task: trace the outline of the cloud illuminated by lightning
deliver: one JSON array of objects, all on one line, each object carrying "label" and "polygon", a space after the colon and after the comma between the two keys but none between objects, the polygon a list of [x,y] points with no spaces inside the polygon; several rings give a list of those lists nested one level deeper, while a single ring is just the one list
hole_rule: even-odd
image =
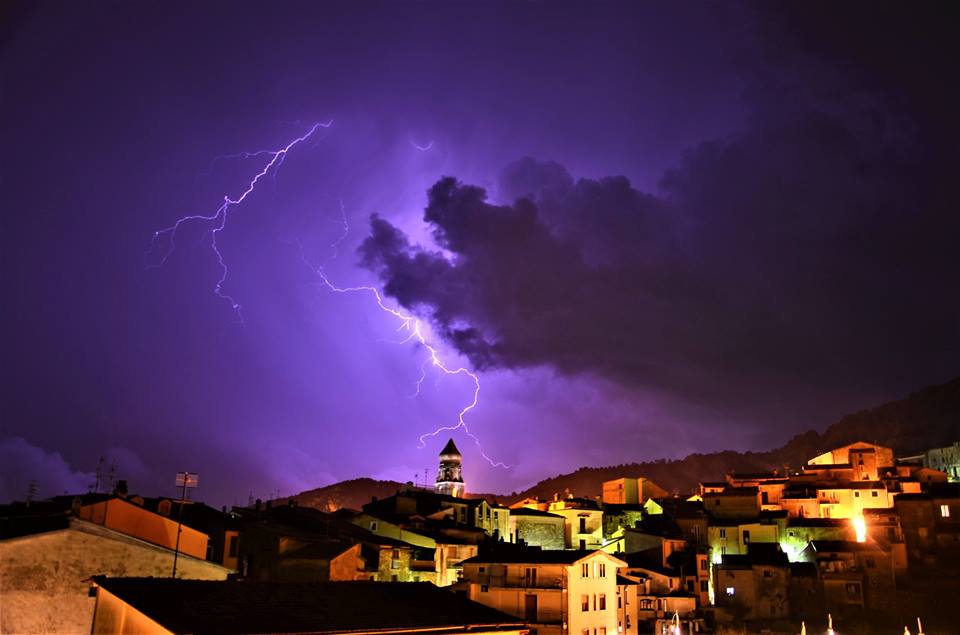
[{"label": "cloud illuminated by lightning", "polygon": [[[172,225],[153,233],[149,254],[153,254],[162,240],[167,237],[168,247],[155,266],[163,266],[175,250],[177,233],[184,224],[195,221],[212,223],[210,244],[221,271],[213,290],[214,294],[230,303],[237,316],[242,320],[241,306],[237,300],[222,290],[229,270],[217,242],[217,235],[225,228],[230,208],[241,204],[256,188],[261,179],[271,173],[274,178],[291,150],[315,136],[318,131],[332,127],[332,120],[325,123],[316,123],[302,135],[294,139],[278,150],[260,150],[216,157],[211,164],[210,171],[217,160],[269,157],[265,165],[249,182],[241,194],[235,197],[225,195],[222,205],[210,215],[199,214],[183,216]],[[505,464],[491,459],[484,451],[477,436],[470,431],[465,416],[479,404],[480,379],[466,367],[453,368],[444,364],[436,348],[428,342],[419,319],[386,305],[379,290],[371,286],[339,287],[330,282],[321,267],[309,264],[301,247],[300,254],[303,261],[329,290],[339,293],[370,293],[380,309],[399,320],[399,330],[406,330],[409,334],[401,343],[414,341],[428,351],[428,356],[421,366],[421,375],[416,384],[417,395],[426,376],[426,369],[431,366],[450,376],[465,375],[474,385],[472,400],[459,411],[457,424],[440,427],[419,437],[419,445],[425,448],[425,439],[446,432],[461,430],[473,440],[483,458],[494,467],[510,467]],[[344,205],[341,199],[340,204],[343,232],[330,246],[333,259],[337,257],[339,246],[346,238],[350,230]],[[433,145],[432,141],[425,147],[411,142],[419,151],[428,151]]]}]

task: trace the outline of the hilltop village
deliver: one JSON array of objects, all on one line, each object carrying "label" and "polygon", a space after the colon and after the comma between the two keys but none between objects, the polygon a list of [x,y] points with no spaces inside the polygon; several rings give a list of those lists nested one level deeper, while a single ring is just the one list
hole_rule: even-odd
[{"label": "hilltop village", "polygon": [[712,632],[819,632],[836,622],[839,632],[899,632],[922,616],[930,629],[944,610],[935,600],[960,588],[960,442],[915,456],[898,458],[890,448],[862,441],[812,456],[800,469],[780,473],[728,474],[679,496],[642,477],[604,481],[602,491],[507,501],[468,497],[460,452],[451,439],[440,453],[435,488],[408,486],[354,510],[320,511],[289,499],[218,510],[188,499],[149,498],[128,493],[122,481],[113,493],[71,496],[0,506],[0,630],[5,633],[90,632],[367,632],[520,633],[594,635]]}]

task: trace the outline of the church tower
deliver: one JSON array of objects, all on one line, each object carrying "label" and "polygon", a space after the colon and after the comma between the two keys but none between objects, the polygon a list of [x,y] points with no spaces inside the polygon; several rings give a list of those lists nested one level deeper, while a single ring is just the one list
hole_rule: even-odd
[{"label": "church tower", "polygon": [[464,484],[461,472],[461,454],[451,438],[440,453],[440,459],[438,475],[436,480],[435,489],[437,493],[458,497],[462,497],[464,493]]}]

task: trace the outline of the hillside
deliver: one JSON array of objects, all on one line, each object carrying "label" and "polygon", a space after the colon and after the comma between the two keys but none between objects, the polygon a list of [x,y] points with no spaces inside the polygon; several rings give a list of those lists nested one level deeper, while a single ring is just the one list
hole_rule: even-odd
[{"label": "hillside", "polygon": [[[692,490],[699,481],[721,480],[727,472],[753,472],[801,466],[810,458],[826,450],[859,440],[869,441],[892,447],[898,456],[917,454],[929,448],[947,445],[960,438],[960,377],[945,384],[926,388],[903,399],[844,416],[821,433],[811,430],[796,436],[783,446],[766,452],[739,452],[731,450],[706,454],[692,454],[681,460],[663,460],[604,467],[583,467],[574,472],[546,479],[519,493],[501,498],[509,500],[530,496],[545,498],[570,493],[580,496],[597,496],[603,481],[624,476],[649,478],[669,491],[683,492]],[[300,504],[327,510],[348,507],[357,509],[373,497],[389,496],[402,486],[398,482],[360,478],[301,493],[295,497]]]}]

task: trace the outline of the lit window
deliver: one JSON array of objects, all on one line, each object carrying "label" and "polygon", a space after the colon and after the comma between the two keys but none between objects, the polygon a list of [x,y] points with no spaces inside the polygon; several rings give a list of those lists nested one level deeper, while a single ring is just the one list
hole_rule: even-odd
[{"label": "lit window", "polygon": [[945,518],[949,518],[950,516],[950,510],[949,505],[945,504],[941,504],[943,505],[940,505],[940,513],[941,517]]},{"label": "lit window", "polygon": [[735,588],[733,587],[726,587],[725,592],[726,590],[726,595],[730,596],[734,596],[735,594]]}]

